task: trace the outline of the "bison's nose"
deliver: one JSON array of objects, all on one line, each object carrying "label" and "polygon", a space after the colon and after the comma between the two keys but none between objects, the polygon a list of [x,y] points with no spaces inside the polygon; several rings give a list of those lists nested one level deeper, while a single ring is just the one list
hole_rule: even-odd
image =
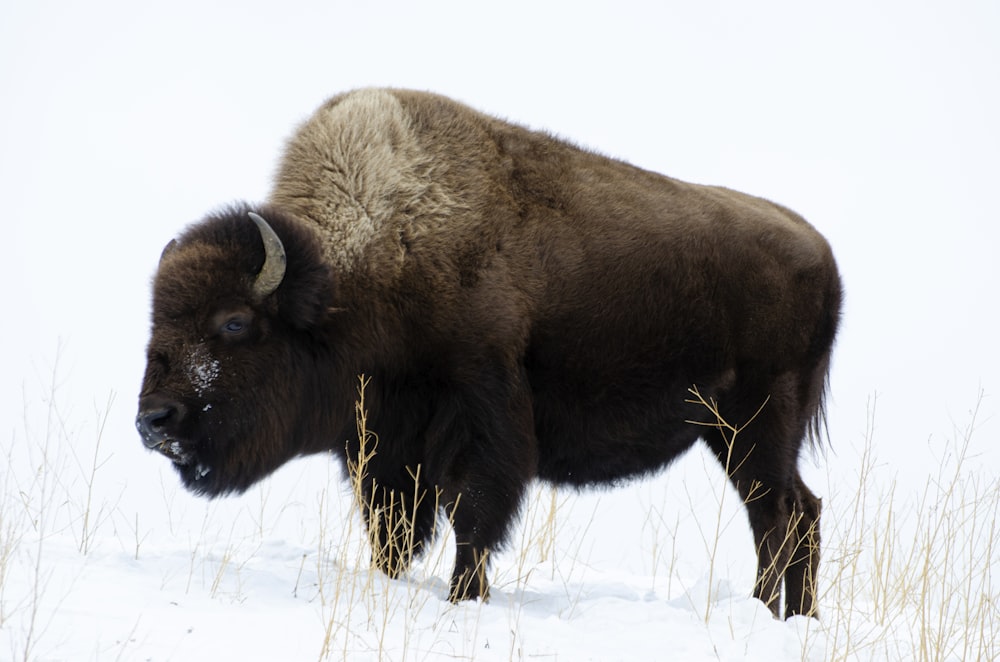
[{"label": "bison's nose", "polygon": [[146,447],[152,449],[156,448],[169,438],[171,429],[173,429],[182,417],[184,408],[180,405],[169,404],[152,408],[140,410],[136,420],[136,426]]}]

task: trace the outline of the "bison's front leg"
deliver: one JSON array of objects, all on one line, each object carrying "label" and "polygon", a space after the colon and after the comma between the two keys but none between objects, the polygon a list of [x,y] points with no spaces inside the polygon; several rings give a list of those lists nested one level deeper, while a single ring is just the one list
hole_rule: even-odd
[{"label": "bison's front leg", "polygon": [[[409,487],[395,489],[373,481],[361,490],[361,510],[367,526],[371,547],[372,565],[394,579],[409,569],[414,556],[419,555],[425,542],[433,533],[435,507],[432,496],[416,481],[411,479]],[[385,481],[392,484],[397,481]]]},{"label": "bison's front leg", "polygon": [[451,514],[456,541],[456,561],[451,579],[449,599],[453,602],[480,599],[489,600],[489,584],[487,575],[490,551],[501,546],[506,536],[507,530],[519,506],[524,484],[513,483],[508,480],[485,479],[481,475],[462,491]]},{"label": "bison's front leg", "polygon": [[490,371],[484,371],[475,390],[449,393],[428,432],[429,447],[436,451],[429,454],[429,463],[434,465],[434,480],[442,489],[446,512],[452,524],[456,540],[456,561],[450,584],[450,599],[454,602],[472,599],[489,599],[489,589],[487,577],[489,553],[503,545],[528,483],[536,474],[537,456],[531,401],[523,381],[518,379],[490,381]]},{"label": "bison's front leg", "polygon": [[488,563],[488,550],[475,548],[470,544],[458,543],[458,550],[456,556],[456,562],[450,584],[449,601],[456,603],[466,600],[480,599],[485,602],[489,600],[489,585],[487,577]]}]

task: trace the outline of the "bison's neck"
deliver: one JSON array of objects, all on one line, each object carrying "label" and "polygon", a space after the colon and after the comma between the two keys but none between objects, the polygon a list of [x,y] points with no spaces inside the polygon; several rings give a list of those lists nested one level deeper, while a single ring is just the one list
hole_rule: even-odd
[{"label": "bison's neck", "polygon": [[[338,302],[341,307],[331,312],[327,326],[317,338],[303,369],[302,394],[295,436],[300,455],[332,451],[343,452],[347,440],[356,438],[359,407],[364,405],[363,398],[371,402],[376,381],[380,387],[385,383],[386,365],[393,365],[406,347],[399,324],[394,323],[383,307],[374,305],[371,296],[345,296]],[[351,294],[364,288],[348,287],[345,291]]]}]

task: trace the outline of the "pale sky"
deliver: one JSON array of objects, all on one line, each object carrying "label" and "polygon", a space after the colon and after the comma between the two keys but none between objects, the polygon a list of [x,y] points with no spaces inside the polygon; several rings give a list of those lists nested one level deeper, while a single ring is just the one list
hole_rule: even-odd
[{"label": "pale sky", "polygon": [[61,341],[59,386],[85,415],[116,393],[109,425],[126,461],[148,462],[131,425],[148,332],[149,282],[162,246],[187,224],[232,199],[264,199],[284,138],[326,97],[357,86],[384,85],[427,89],[454,96],[482,110],[562,135],[578,143],[680,179],[727,186],[773,199],[800,212],[831,240],[846,286],[845,318],[834,360],[830,419],[833,449],[862,444],[868,401],[877,394],[876,444],[885,462],[932,464],[943,440],[965,425],[983,390],[974,449],[979,461],[1000,471],[1000,350],[997,344],[1000,150],[1000,3],[852,2],[821,5],[797,2],[418,3],[256,2],[7,2],[0,6],[0,195],[5,239],[0,271],[4,304],[0,329],[0,440],[21,423],[22,395],[42,391]]}]

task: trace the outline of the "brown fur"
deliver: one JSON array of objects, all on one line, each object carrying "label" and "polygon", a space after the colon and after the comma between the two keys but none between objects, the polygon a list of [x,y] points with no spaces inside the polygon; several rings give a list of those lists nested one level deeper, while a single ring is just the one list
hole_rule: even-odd
[{"label": "brown fur", "polygon": [[[805,220],[776,204],[723,188],[693,185],[651,173],[485,115],[437,95],[397,90],[360,90],[331,99],[300,127],[288,144],[268,203],[257,208],[286,246],[288,270],[277,292],[257,303],[249,293],[265,252],[245,205],[223,211],[190,228],[163,257],[154,285],[153,330],[137,422],[147,443],[171,457],[188,488],[211,495],[243,490],[294,456],[332,449],[350,456],[358,451],[352,413],[356,375],[371,376],[369,425],[379,436],[370,497],[392,509],[391,491],[411,495],[417,466],[422,491],[440,490],[445,508],[452,508],[458,546],[452,598],[486,596],[485,575],[476,568],[487,552],[502,544],[531,478],[578,486],[613,483],[661,469],[701,437],[722,460],[729,451],[721,434],[690,421],[715,422],[705,409],[685,401],[693,385],[733,424],[746,422],[767,403],[731,449],[731,479],[746,499],[761,566],[755,591],[777,615],[781,580],[784,576],[786,613],[815,613],[819,503],[800,479],[796,464],[803,440],[821,419],[826,374],[839,316],[841,286],[829,245]],[[417,551],[432,531],[435,512],[427,500],[412,515]],[[412,550],[403,550],[383,569],[394,574],[406,568]],[[400,544],[379,522],[370,523],[382,544]]]}]

